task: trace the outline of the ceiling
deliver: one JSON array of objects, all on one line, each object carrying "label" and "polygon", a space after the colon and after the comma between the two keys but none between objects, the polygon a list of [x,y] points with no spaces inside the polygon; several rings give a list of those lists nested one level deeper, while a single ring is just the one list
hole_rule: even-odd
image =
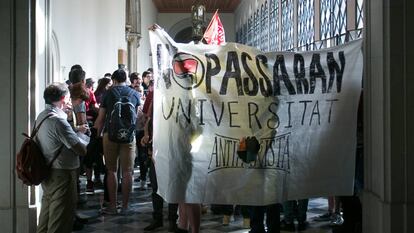
[{"label": "ceiling", "polygon": [[[195,0],[153,0],[153,2],[160,13],[187,13],[191,12],[191,7]],[[207,12],[215,12],[217,8],[220,13],[230,13],[234,12],[238,5],[240,4],[241,0],[200,0],[206,8]]]}]

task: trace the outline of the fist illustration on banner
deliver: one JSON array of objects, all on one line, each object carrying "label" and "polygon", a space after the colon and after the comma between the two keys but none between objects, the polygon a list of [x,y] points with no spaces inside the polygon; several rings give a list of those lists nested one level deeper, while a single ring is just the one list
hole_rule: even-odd
[{"label": "fist illustration on banner", "polygon": [[237,153],[239,157],[243,162],[248,163],[255,161],[257,157],[258,153],[260,149],[260,144],[258,140],[254,136],[252,137],[244,137],[240,139],[239,148],[238,147]]}]

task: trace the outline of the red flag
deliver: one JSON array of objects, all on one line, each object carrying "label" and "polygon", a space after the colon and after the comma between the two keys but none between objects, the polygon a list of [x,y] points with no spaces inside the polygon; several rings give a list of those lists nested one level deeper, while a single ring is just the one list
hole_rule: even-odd
[{"label": "red flag", "polygon": [[204,34],[203,38],[206,40],[207,44],[220,45],[224,43],[225,43],[225,33],[224,28],[218,15],[218,11],[217,9],[211,20]]}]

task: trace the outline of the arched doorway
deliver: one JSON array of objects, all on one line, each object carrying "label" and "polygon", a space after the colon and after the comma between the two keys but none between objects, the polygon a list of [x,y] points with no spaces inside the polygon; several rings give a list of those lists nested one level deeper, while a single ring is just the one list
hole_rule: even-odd
[{"label": "arched doorway", "polygon": [[[188,43],[192,41],[192,23],[191,18],[186,18],[182,20],[173,25],[169,30],[168,33],[174,40],[175,41],[179,43]],[[203,28],[205,30],[210,19],[206,19],[204,23]]]},{"label": "arched doorway", "polygon": [[180,31],[175,35],[174,40],[175,41],[179,43],[188,43],[192,41],[192,27],[189,27],[185,28]]}]

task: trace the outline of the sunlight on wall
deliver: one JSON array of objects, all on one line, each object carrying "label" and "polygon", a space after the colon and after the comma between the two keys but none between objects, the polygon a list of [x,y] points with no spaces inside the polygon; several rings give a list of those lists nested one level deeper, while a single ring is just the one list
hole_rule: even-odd
[{"label": "sunlight on wall", "polygon": [[46,24],[45,13],[41,6],[40,5],[40,1],[36,1],[36,44],[37,54],[42,56],[45,52],[46,44],[46,30],[45,26]]},{"label": "sunlight on wall", "polygon": [[[36,116],[40,113],[40,109],[44,109],[44,103],[41,97],[41,91],[44,87],[46,76],[45,78],[46,71],[43,60],[46,55],[47,31],[47,24],[46,13],[47,3],[42,0],[37,0],[36,3],[36,62],[35,77],[36,81],[35,94],[36,98],[40,96],[40,98],[35,101],[35,108]],[[29,188],[29,208],[36,208],[36,219],[38,223],[41,206],[41,199],[42,191],[39,185],[33,188]]]}]

